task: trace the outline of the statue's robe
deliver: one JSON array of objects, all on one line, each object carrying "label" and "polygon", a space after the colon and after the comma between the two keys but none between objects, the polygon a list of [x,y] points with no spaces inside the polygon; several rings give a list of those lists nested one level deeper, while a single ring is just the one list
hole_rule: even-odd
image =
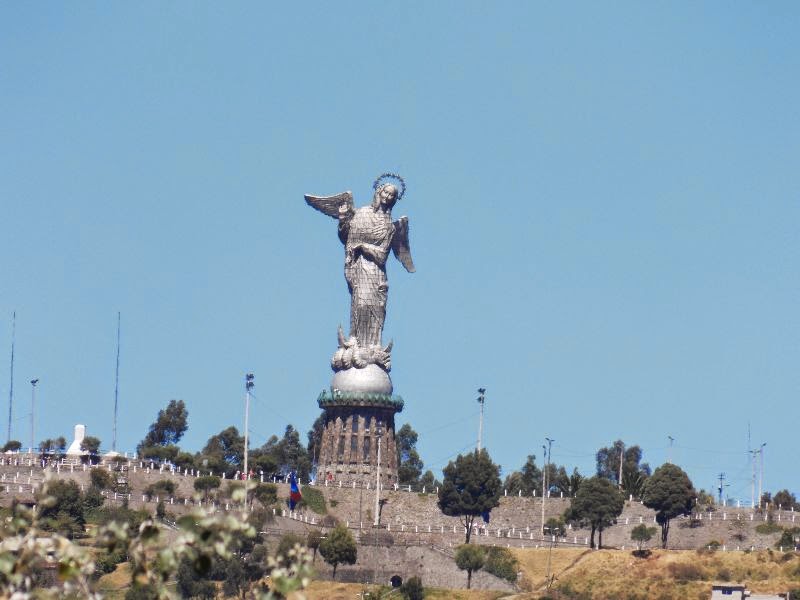
[{"label": "statue's robe", "polygon": [[[346,254],[345,269],[345,276],[351,295],[351,312],[350,335],[356,337],[360,346],[365,347],[381,344],[381,336],[385,318],[388,290],[388,285],[385,267],[395,231],[390,214],[381,210],[375,210],[371,205],[356,209],[351,219],[340,223],[340,236],[345,245]],[[359,244],[368,245],[369,251],[365,253],[353,249]]]}]

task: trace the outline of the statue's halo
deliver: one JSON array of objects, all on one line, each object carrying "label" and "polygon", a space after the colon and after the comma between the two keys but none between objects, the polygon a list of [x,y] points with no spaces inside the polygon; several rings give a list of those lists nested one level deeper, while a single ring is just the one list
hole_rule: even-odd
[{"label": "statue's halo", "polygon": [[393,173],[388,172],[382,174],[377,178],[373,184],[373,189],[377,190],[378,188],[385,180],[390,179],[395,181],[399,183],[401,187],[397,197],[398,202],[402,198],[406,190],[406,185],[403,179],[400,175]]}]

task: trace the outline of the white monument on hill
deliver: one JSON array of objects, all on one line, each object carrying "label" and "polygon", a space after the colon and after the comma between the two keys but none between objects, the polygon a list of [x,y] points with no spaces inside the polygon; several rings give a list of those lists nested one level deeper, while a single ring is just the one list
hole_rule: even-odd
[{"label": "white monument on hill", "polygon": [[86,430],[85,425],[77,424],[74,428],[74,440],[70,445],[66,452],[67,456],[80,456],[87,453],[80,448],[85,438]]}]

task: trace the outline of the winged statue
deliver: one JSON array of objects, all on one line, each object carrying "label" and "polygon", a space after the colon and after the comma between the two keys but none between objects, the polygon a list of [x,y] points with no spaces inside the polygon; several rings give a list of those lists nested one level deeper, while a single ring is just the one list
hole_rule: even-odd
[{"label": "winged statue", "polygon": [[[389,372],[391,344],[382,348],[381,337],[385,319],[388,290],[388,281],[386,273],[386,263],[390,249],[409,273],[415,271],[410,251],[408,218],[404,216],[395,221],[391,221],[391,210],[405,192],[405,183],[399,176],[387,173],[380,176],[373,185],[375,191],[370,205],[354,209],[353,194],[349,191],[331,196],[304,195],[306,202],[315,209],[338,221],[338,235],[345,248],[345,277],[351,297],[350,334],[346,339],[340,327],[339,347],[332,361],[334,371],[355,367],[360,369],[369,364],[376,364]],[[391,183],[389,179],[396,181],[401,187]]]}]

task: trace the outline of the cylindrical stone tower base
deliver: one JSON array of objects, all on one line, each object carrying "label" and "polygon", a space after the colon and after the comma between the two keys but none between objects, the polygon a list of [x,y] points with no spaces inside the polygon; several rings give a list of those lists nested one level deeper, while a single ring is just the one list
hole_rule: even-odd
[{"label": "cylindrical stone tower base", "polygon": [[374,485],[376,477],[378,438],[381,446],[380,475],[383,485],[387,486],[396,484],[398,460],[395,434],[394,415],[402,410],[403,404],[402,398],[390,394],[361,392],[324,391],[318,399],[318,404],[325,412],[325,423],[323,431],[317,469],[317,480],[321,483],[325,481],[349,483],[355,481]]}]

